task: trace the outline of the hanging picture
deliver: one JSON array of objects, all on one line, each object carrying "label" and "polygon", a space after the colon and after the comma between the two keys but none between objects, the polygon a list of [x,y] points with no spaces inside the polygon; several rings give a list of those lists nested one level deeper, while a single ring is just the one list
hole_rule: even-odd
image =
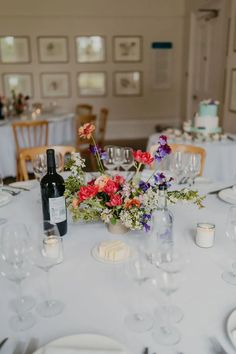
[{"label": "hanging picture", "polygon": [[39,62],[44,63],[63,63],[68,62],[68,41],[67,37],[38,37],[38,48]]},{"label": "hanging picture", "polygon": [[105,38],[101,36],[78,36],[80,37],[76,37],[76,54],[77,62],[82,63],[104,62],[106,58],[105,47]]},{"label": "hanging picture", "polygon": [[231,72],[231,82],[229,102],[229,110],[233,112],[236,112],[236,69],[233,69]]},{"label": "hanging picture", "polygon": [[41,76],[41,87],[42,97],[46,98],[50,98],[55,97],[60,98],[69,97],[70,95],[70,86],[69,74],[67,73],[42,73]]},{"label": "hanging picture", "polygon": [[20,93],[24,95],[25,96],[30,96],[32,99],[33,93],[32,75],[29,73],[5,73],[7,74],[3,74],[3,81],[4,93],[6,97],[10,97],[12,95],[12,91],[14,90],[16,95]]},{"label": "hanging picture", "polygon": [[30,58],[30,52],[29,39],[28,37],[6,36],[4,37],[0,37],[0,62],[3,64],[13,64],[17,63],[21,64],[30,63],[31,59]]},{"label": "hanging picture", "polygon": [[142,37],[140,36],[117,36],[113,37],[113,60],[116,62],[140,62],[142,58]]},{"label": "hanging picture", "polygon": [[81,96],[105,96],[106,94],[106,73],[104,72],[80,72],[78,75],[77,79],[78,89],[78,95]]},{"label": "hanging picture", "polygon": [[140,96],[141,94],[141,85],[142,75],[140,71],[132,71],[128,72],[115,72],[114,75],[114,94],[117,96]]}]

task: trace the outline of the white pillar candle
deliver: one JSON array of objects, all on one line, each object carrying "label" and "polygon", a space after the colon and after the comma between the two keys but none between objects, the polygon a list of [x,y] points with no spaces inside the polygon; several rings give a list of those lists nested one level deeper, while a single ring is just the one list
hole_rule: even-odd
[{"label": "white pillar candle", "polygon": [[57,260],[56,264],[62,262],[63,258],[62,247],[62,242],[60,238],[58,237],[52,236],[48,236],[43,242],[43,255],[46,257],[51,258]]},{"label": "white pillar candle", "polygon": [[215,226],[214,224],[206,223],[199,223],[197,224],[196,239],[196,244],[200,247],[206,247],[204,248],[212,247],[214,243],[215,231]]}]

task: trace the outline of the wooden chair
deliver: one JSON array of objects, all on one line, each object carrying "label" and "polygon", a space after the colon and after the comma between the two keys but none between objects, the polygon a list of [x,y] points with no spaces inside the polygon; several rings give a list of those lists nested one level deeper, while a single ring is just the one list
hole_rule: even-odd
[{"label": "wooden chair", "polygon": [[98,135],[99,133],[98,141],[98,145],[102,147],[104,147],[105,142],[105,138],[107,123],[108,116],[109,110],[106,108],[102,108],[100,109],[99,124],[99,129]]},{"label": "wooden chair", "polygon": [[[205,163],[206,156],[206,152],[203,148],[191,145],[179,144],[171,144],[170,147],[171,145],[172,152],[182,152],[186,153],[199,154],[201,157],[201,167],[199,175],[201,176],[202,175]],[[158,145],[152,145],[150,148],[150,154],[153,155],[154,155],[158,147]],[[153,163],[151,167],[153,170],[155,166],[155,163]]]},{"label": "wooden chair", "polygon": [[92,115],[93,110],[93,106],[89,104],[78,104],[76,107],[76,114],[80,116],[81,114],[81,116],[88,115]]},{"label": "wooden chair", "polygon": [[40,146],[39,147],[22,149],[20,153],[19,159],[20,161],[20,166],[22,174],[23,180],[28,180],[29,178],[27,166],[27,162],[32,162],[33,158],[37,155],[46,153],[46,150],[50,148],[54,149],[55,151],[56,152],[61,154],[63,160],[62,169],[64,169],[64,165],[65,155],[70,154],[71,154],[76,151],[74,146]]},{"label": "wooden chair", "polygon": [[34,121],[14,122],[12,125],[13,131],[16,147],[16,155],[17,175],[18,180],[22,178],[19,161],[19,156],[22,149],[25,148],[48,145],[48,122],[43,120],[41,121]]}]

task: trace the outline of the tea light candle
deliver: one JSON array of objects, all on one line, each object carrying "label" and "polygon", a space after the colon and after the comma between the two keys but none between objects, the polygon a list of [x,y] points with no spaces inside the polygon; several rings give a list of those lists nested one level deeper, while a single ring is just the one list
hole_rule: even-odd
[{"label": "tea light candle", "polygon": [[214,224],[206,223],[198,223],[197,225],[196,240],[196,244],[200,247],[209,248],[207,247],[212,247],[214,243],[215,231],[215,226]]},{"label": "tea light candle", "polygon": [[45,257],[57,259],[57,263],[59,263],[63,260],[62,257],[62,246],[61,241],[58,237],[52,236],[48,236],[43,242],[43,254]]}]

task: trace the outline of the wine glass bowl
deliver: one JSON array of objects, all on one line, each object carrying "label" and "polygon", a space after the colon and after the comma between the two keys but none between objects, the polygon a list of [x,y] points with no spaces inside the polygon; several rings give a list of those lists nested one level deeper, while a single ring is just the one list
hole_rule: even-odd
[{"label": "wine glass bowl", "polygon": [[115,158],[115,146],[109,145],[110,146],[105,146],[104,149],[106,153],[106,157],[107,158],[103,159],[103,163],[105,168],[110,171],[113,171],[115,168],[116,167],[114,162]]},{"label": "wine glass bowl", "polygon": [[188,153],[187,162],[187,164],[185,170],[186,176],[188,177],[189,181],[189,186],[191,187],[195,182],[195,178],[199,175],[201,167],[201,158],[199,154],[194,154]]},{"label": "wine glass bowl", "polygon": [[128,171],[133,165],[134,164],[133,149],[129,147],[124,147],[124,158],[122,163],[121,166],[125,171]]},{"label": "wine glass bowl", "polygon": [[125,158],[125,152],[124,148],[119,146],[115,146],[114,157],[114,163],[117,169],[118,170],[119,170],[123,163]]},{"label": "wine glass bowl", "polygon": [[187,154],[187,153],[176,151],[170,157],[170,171],[174,173],[176,180],[177,183],[179,183],[183,176],[184,172],[186,168],[188,155]]}]

